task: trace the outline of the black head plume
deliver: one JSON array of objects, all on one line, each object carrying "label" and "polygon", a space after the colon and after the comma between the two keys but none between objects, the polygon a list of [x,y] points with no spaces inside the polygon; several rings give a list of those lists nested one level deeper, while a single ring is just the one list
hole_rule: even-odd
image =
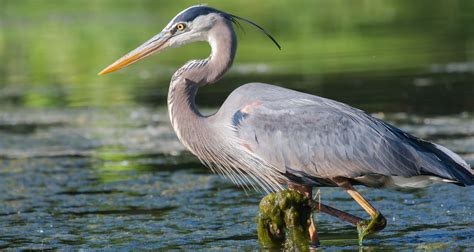
[{"label": "black head plume", "polygon": [[281,46],[279,44],[274,38],[274,37],[269,34],[264,28],[253,22],[244,18],[230,14],[226,13],[230,18],[230,19],[232,22],[240,27],[241,27],[240,23],[237,21],[239,20],[243,21],[255,27],[264,33],[267,37],[271,39],[276,46],[281,50]]},{"label": "black head plume", "polygon": [[281,46],[278,43],[264,28],[253,22],[247,19],[237,16],[209,7],[205,5],[197,5],[189,8],[185,10],[176,16],[171,23],[172,24],[179,22],[187,22],[192,21],[198,17],[202,15],[207,15],[211,13],[218,13],[222,15],[240,28],[242,28],[241,23],[240,25],[239,20],[249,24],[255,27],[264,33],[267,37],[271,39],[276,46],[281,50]]}]

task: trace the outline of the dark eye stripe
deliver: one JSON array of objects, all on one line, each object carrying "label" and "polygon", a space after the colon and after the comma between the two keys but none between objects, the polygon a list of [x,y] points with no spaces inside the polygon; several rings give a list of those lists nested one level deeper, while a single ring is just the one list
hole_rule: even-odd
[{"label": "dark eye stripe", "polygon": [[171,34],[175,34],[176,33],[178,29],[177,29],[175,25],[170,31]]}]

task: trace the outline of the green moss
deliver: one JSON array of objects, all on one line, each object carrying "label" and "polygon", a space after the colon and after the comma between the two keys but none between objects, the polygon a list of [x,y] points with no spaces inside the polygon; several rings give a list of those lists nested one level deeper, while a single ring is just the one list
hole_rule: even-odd
[{"label": "green moss", "polygon": [[357,224],[358,236],[359,244],[362,248],[364,238],[369,235],[377,232],[385,228],[386,224],[386,220],[380,212],[376,212],[378,213],[370,220],[364,220]]},{"label": "green moss", "polygon": [[270,194],[263,198],[259,205],[258,226],[258,236],[260,245],[264,248],[283,248],[291,250],[301,248],[301,249],[308,248],[310,241],[308,230],[310,223],[311,214],[312,210],[310,206],[312,200],[299,193],[289,190],[286,190]]}]

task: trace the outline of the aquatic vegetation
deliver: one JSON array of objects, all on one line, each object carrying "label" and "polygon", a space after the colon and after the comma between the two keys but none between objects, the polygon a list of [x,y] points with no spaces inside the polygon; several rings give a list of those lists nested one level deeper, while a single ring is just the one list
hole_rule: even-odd
[{"label": "aquatic vegetation", "polygon": [[290,250],[297,248],[307,248],[310,241],[308,230],[310,223],[311,214],[313,210],[311,199],[297,192],[290,190],[286,190],[270,194],[263,198],[259,205],[258,224],[257,230],[260,245],[265,248],[284,248]]},{"label": "aquatic vegetation", "polygon": [[357,224],[358,238],[359,242],[359,246],[362,246],[364,238],[369,235],[377,232],[383,229],[386,225],[386,220],[380,212],[379,213],[378,211],[376,216],[370,220],[363,220],[358,223]]},{"label": "aquatic vegetation", "polygon": [[362,246],[364,238],[381,230],[386,226],[386,220],[380,212],[370,220],[364,220],[320,203],[295,191],[289,189],[270,194],[262,199],[259,206],[258,223],[257,231],[260,245],[264,248],[282,248],[290,250],[299,249],[307,249],[310,243],[310,239],[308,231],[312,216],[311,213],[316,210],[322,211],[339,218],[343,219],[357,226],[359,246]]}]

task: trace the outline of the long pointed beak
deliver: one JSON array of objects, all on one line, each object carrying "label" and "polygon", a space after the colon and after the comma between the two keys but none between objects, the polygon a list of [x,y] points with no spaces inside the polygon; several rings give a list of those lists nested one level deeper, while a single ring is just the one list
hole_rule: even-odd
[{"label": "long pointed beak", "polygon": [[105,69],[98,73],[98,75],[102,75],[116,71],[122,68],[134,63],[143,58],[163,50],[169,46],[168,40],[173,36],[168,32],[161,32],[140,46],[119,59],[109,66],[105,68]]}]

